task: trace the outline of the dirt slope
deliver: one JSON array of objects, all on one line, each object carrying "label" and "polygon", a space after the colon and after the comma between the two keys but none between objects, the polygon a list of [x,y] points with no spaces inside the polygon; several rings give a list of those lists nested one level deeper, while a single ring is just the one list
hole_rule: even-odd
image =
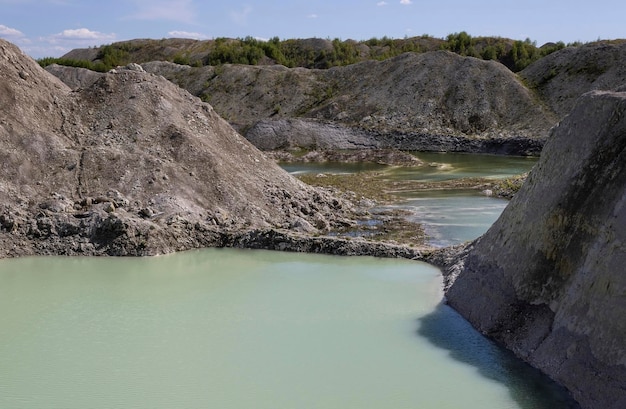
[{"label": "dirt slope", "polygon": [[[293,138],[295,134],[286,121],[291,121],[300,128],[334,126],[346,127],[353,134],[365,135],[371,147],[391,147],[405,149],[425,149],[432,142],[432,150],[470,150],[475,141],[505,141],[519,139],[527,143],[519,149],[522,154],[526,148],[542,144],[556,119],[518,79],[513,73],[500,64],[457,55],[446,51],[419,54],[409,53],[381,62],[370,61],[326,70],[289,69],[279,66],[246,66],[234,65],[195,68],[162,62],[143,64],[146,70],[163,76],[210,102],[218,112],[257,146],[262,140],[266,149],[280,148],[285,137]],[[442,146],[441,138],[458,138]],[[307,145],[304,141],[291,140],[292,145]],[[263,133],[258,135],[260,125]]]},{"label": "dirt slope", "polygon": [[553,111],[562,117],[569,113],[574,106],[578,97],[589,91],[598,90],[615,91],[621,86],[626,85],[626,40],[616,40],[614,41],[602,41],[584,45],[579,47],[569,47],[551,54],[532,64],[524,70],[520,72],[520,76],[524,79],[531,88],[536,89],[541,97]]},{"label": "dirt slope", "polygon": [[235,131],[208,105],[161,77],[146,73],[136,64],[99,77],[93,84],[74,92],[9,43],[0,40],[0,147],[0,256],[36,253],[91,254],[151,254],[215,244],[221,231],[249,228],[282,227],[305,231],[322,231],[337,223],[344,223],[343,216],[348,213],[348,205],[301,183],[278,167]]}]

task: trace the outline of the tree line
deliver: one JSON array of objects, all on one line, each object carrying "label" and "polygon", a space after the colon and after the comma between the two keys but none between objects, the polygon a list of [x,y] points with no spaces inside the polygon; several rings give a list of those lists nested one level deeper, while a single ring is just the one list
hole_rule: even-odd
[{"label": "tree line", "polygon": [[[383,60],[408,52],[422,53],[427,51],[446,50],[465,56],[498,61],[516,73],[533,62],[553,52],[569,46],[577,46],[582,44],[557,42],[539,47],[529,39],[516,41],[497,37],[473,37],[465,32],[449,34],[444,40],[426,35],[401,39],[394,39],[386,37],[374,38],[364,41],[344,40],[337,39],[323,41],[323,46],[306,46],[306,40],[280,40],[277,36],[266,41],[250,37],[234,39],[222,38],[215,39],[206,53],[199,58],[183,51],[168,58],[174,63],[199,66],[206,65],[217,66],[225,64],[239,64],[252,65],[272,63],[280,64],[290,68],[297,67],[324,69],[352,64],[366,60]],[[132,47],[126,43],[116,43],[100,47],[97,57],[92,61],[48,57],[37,61],[44,67],[53,63],[85,68],[102,72],[132,62],[145,62],[133,60]]]}]

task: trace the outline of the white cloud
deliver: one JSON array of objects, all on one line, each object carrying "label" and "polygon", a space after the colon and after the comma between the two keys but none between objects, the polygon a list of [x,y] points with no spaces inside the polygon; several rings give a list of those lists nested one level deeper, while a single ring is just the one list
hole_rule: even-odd
[{"label": "white cloud", "polygon": [[239,25],[245,26],[247,23],[249,15],[252,13],[253,9],[251,6],[245,6],[242,10],[238,11],[231,11],[230,15],[233,22]]},{"label": "white cloud", "polygon": [[405,5],[410,5],[412,4],[412,0],[401,0],[400,3],[400,4]]},{"label": "white cloud", "polygon": [[318,15],[316,14],[311,14],[306,17],[313,19],[318,18]]},{"label": "white cloud", "polygon": [[16,29],[9,27],[0,24],[0,36],[13,37],[23,37],[24,35],[23,33]]},{"label": "white cloud", "polygon": [[73,48],[69,47],[65,47],[57,45],[52,46],[36,45],[26,45],[28,46],[21,47],[22,51],[30,55],[34,58],[38,58],[54,56],[58,57],[68,52]]},{"label": "white cloud", "polygon": [[53,42],[61,40],[77,40],[81,41],[85,40],[94,41],[107,41],[115,39],[115,34],[108,34],[90,30],[86,28],[80,28],[78,29],[67,29],[63,31],[48,38],[49,42]]},{"label": "white cloud", "polygon": [[39,37],[36,42],[24,48],[24,51],[35,57],[46,56],[60,56],[75,48],[79,48],[89,46],[94,46],[114,42],[116,35],[112,33],[108,34],[90,30],[86,28],[80,28],[78,29],[66,29],[59,33],[44,37]]},{"label": "white cloud", "polygon": [[377,3],[377,6],[385,6],[389,4],[385,1],[381,1]]},{"label": "white cloud", "polygon": [[182,31],[174,30],[176,31],[172,31],[168,32],[168,35],[175,38],[187,38],[201,40],[210,38],[210,37],[206,35],[201,33],[193,32]]},{"label": "white cloud", "polygon": [[188,23],[193,23],[195,14],[193,9],[192,0],[133,0],[132,2],[137,10],[136,12],[126,17],[126,19],[147,20],[167,20]]}]

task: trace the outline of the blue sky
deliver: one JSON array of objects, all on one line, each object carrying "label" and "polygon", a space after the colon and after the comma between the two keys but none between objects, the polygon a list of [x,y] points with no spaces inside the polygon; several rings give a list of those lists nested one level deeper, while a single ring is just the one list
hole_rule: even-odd
[{"label": "blue sky", "polygon": [[24,52],[35,58],[50,56],[58,57],[72,49],[100,45],[128,39],[182,37],[204,39],[219,37],[241,37],[250,36],[265,39],[277,36],[282,39],[316,37],[364,40],[374,37],[402,38],[427,34],[437,37],[444,37],[448,34],[463,31],[475,36],[487,35],[521,39],[529,38],[539,45],[549,41],[584,42],[606,39],[626,38],[626,2],[622,0],[515,0],[480,0],[472,1],[450,0],[352,0],[341,1],[313,0],[240,1],[157,0],[0,0],[0,37],[19,45]]}]

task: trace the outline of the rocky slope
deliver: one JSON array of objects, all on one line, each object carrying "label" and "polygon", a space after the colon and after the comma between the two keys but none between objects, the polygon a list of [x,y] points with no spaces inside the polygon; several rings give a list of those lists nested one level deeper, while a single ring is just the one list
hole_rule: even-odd
[{"label": "rocky slope", "polygon": [[577,47],[569,47],[551,54],[539,60],[520,72],[520,76],[531,88],[536,90],[552,111],[561,117],[569,113],[580,96],[585,93],[592,90],[606,90],[613,91],[626,83],[626,40],[616,40],[612,41],[602,41]]},{"label": "rocky slope", "polygon": [[584,408],[618,409],[626,407],[626,278],[624,271],[626,255],[626,93],[593,91],[580,98],[573,110],[554,130],[540,161],[494,226],[465,252],[460,261],[447,270],[453,283],[447,291],[448,302],[482,332],[500,342],[568,388]]},{"label": "rocky slope", "polygon": [[[382,62],[370,61],[327,70],[289,69],[279,65],[233,65],[192,67],[165,62],[150,62],[143,64],[146,70],[163,76],[212,104],[218,113],[261,149],[288,149],[294,147],[313,149],[349,149],[394,148],[406,150],[420,150],[536,154],[541,150],[550,128],[569,112],[578,97],[590,90],[617,90],[626,80],[626,40],[596,42],[578,47],[569,47],[553,53],[532,64],[517,75],[494,61],[484,61],[443,51],[405,54]],[[206,53],[206,48],[193,41],[169,41],[137,40],[128,44],[134,57],[144,62],[154,55],[170,60],[177,50],[190,48],[193,52]],[[73,88],[93,80],[94,75],[50,67],[52,71]],[[93,50],[76,50],[67,57],[94,60]],[[301,47],[331,47],[330,42],[321,40]]]},{"label": "rocky slope", "polygon": [[599,41],[578,47],[570,47],[554,52],[530,65],[517,76],[498,63],[479,60],[442,51],[417,54],[409,53],[381,62],[370,61],[328,70],[287,69],[280,66],[255,67],[226,65],[221,67],[191,68],[168,63],[146,63],[146,69],[164,76],[195,94],[209,100],[224,117],[254,143],[266,148],[287,147],[295,145],[348,148],[371,147],[391,147],[403,149],[434,150],[485,151],[507,153],[538,152],[545,141],[549,128],[569,113],[578,97],[591,90],[616,90],[626,82],[626,40]]},{"label": "rocky slope", "polygon": [[310,148],[397,148],[407,150],[502,151],[512,153],[537,153],[545,140],[549,128],[556,120],[549,110],[544,109],[531,92],[505,67],[495,62],[460,56],[450,52],[439,51],[421,54],[408,53],[382,62],[371,61],[325,70],[288,69],[280,66],[250,66],[228,65],[217,67],[191,67],[162,62],[143,64],[146,70],[163,76],[210,102],[230,123],[256,145],[266,149],[287,148],[295,146]]},{"label": "rocky slope", "polygon": [[0,40],[0,225],[0,257],[27,254],[93,254],[134,255],[155,254],[201,246],[220,245],[244,236],[244,231],[285,228],[306,233],[323,232],[334,226],[350,224],[351,204],[303,184],[287,174],[236,132],[205,103],[161,77],[146,73],[136,64],[113,73],[94,76],[84,88],[74,91],[41,68],[12,44]]},{"label": "rocky slope", "polygon": [[[291,69],[278,65],[262,66],[233,65],[193,67],[164,62],[143,63],[144,70],[163,76],[181,87],[211,103],[219,114],[256,146],[264,150],[300,148],[313,149],[370,149],[392,148],[406,150],[480,152],[511,154],[538,154],[556,117],[505,67],[499,63],[461,56],[447,51],[419,54],[409,53],[381,62],[370,61],[327,70]],[[52,65],[46,68],[73,88],[90,85],[98,75],[85,70]]]},{"label": "rocky slope", "polygon": [[[500,64],[440,51],[418,55],[410,53],[382,62],[371,61],[327,70],[289,69],[279,65],[263,66],[229,65],[218,67],[192,67],[165,62],[143,63],[144,70],[163,76],[212,104],[218,113],[257,147],[263,150],[316,149],[392,149],[426,151],[482,152],[504,154],[535,155],[541,151],[550,127],[556,122],[556,117],[543,107],[533,95],[510,71]],[[84,69],[51,65],[45,68],[73,88],[90,86],[101,74]]]}]

